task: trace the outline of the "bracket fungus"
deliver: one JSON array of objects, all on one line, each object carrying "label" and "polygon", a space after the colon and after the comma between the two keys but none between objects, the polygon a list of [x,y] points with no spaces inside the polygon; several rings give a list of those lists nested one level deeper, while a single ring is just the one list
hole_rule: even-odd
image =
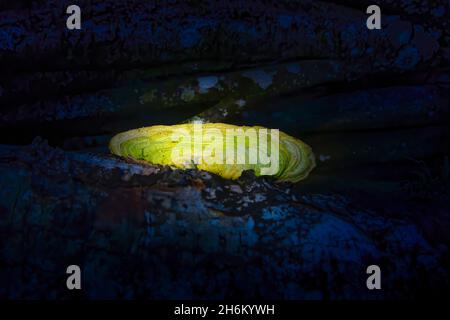
[{"label": "bracket fungus", "polygon": [[167,165],[173,168],[182,169],[198,169],[217,174],[227,179],[238,179],[244,170],[253,170],[256,176],[272,176],[278,181],[297,182],[307,177],[315,165],[314,155],[310,147],[300,140],[275,129],[268,129],[263,127],[239,126],[221,123],[189,123],[167,126],[159,125],[130,130],[116,135],[111,140],[109,146],[111,152],[121,157],[144,161],[154,165]]}]

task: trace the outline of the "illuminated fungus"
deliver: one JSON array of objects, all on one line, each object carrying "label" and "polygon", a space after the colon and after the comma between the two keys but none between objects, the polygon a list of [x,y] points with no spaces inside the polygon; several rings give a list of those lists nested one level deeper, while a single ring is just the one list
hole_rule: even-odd
[{"label": "illuminated fungus", "polygon": [[118,134],[111,139],[109,147],[112,153],[119,156],[147,162],[154,165],[167,165],[173,168],[184,169],[198,169],[217,174],[227,179],[238,179],[244,170],[253,170],[256,176],[271,175],[278,181],[284,181],[297,182],[307,177],[315,165],[314,155],[310,147],[302,141],[275,129],[269,129],[261,127],[238,126],[220,123],[189,123],[169,126],[158,125],[131,130]]}]

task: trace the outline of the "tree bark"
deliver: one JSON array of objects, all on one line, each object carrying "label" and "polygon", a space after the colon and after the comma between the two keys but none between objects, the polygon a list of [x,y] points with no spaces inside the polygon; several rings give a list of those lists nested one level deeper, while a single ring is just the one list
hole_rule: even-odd
[{"label": "tree bark", "polygon": [[[439,35],[396,17],[384,16],[385,26],[382,30],[374,32],[367,29],[365,12],[322,2],[289,4],[283,3],[272,4],[262,1],[247,3],[238,2],[202,1],[194,7],[191,2],[175,1],[170,10],[160,5],[146,1],[135,1],[124,3],[108,0],[93,1],[83,9],[83,29],[79,31],[70,31],[65,28],[67,1],[52,2],[38,10],[22,10],[0,12],[1,28],[6,31],[0,35],[0,66],[5,70],[13,69],[30,70],[47,70],[124,67],[128,68],[154,66],[162,63],[209,59],[217,59],[244,63],[262,61],[270,59],[290,59],[310,57],[332,59],[344,58],[363,69],[390,70],[405,71],[421,66],[429,66],[439,62]],[[400,29],[402,37],[392,38],[389,34]]]},{"label": "tree bark", "polygon": [[[414,297],[445,288],[450,278],[447,268],[441,267],[440,260],[449,258],[444,250],[432,250],[429,239],[421,235],[420,226],[405,218],[382,216],[357,206],[347,196],[295,193],[289,185],[277,185],[268,180],[247,175],[236,181],[224,180],[217,176],[195,170],[183,172],[124,162],[111,157],[82,153],[70,153],[48,147],[44,142],[36,140],[32,146],[22,148],[0,147],[0,180],[3,187],[0,191],[0,281],[1,297],[28,299],[36,298],[69,299],[71,294],[65,285],[65,271],[68,265],[78,264],[83,272],[82,298],[222,298],[233,296],[274,298],[336,298],[344,296],[355,299],[373,298],[361,276],[367,266],[364,262],[383,261],[383,290],[378,291],[377,298]],[[428,214],[438,214],[430,208]],[[324,278],[322,270],[329,270]],[[421,287],[413,286],[419,280]]]}]

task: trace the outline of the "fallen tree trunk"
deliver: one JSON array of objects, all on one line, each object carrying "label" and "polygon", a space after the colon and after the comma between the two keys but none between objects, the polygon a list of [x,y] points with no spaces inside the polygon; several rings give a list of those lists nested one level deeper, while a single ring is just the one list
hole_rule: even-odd
[{"label": "fallen tree trunk", "polygon": [[[7,11],[0,13],[1,28],[4,32],[0,36],[0,66],[5,70],[51,70],[89,68],[143,68],[169,62],[216,59],[240,62],[256,62],[271,59],[295,59],[307,57],[334,59],[344,59],[362,69],[402,71],[438,63],[439,35],[416,26],[414,32],[411,23],[394,16],[385,16],[386,27],[374,33],[366,28],[366,13],[322,2],[310,3],[298,3],[294,6],[285,4],[272,4],[262,1],[249,3],[210,1],[201,2],[201,6],[193,6],[190,2],[178,1],[168,11],[161,5],[146,1],[134,1],[130,3],[120,3],[110,0],[93,3],[83,9],[83,31],[68,31],[65,27],[67,1],[52,2],[38,10],[28,11]],[[392,33],[401,33],[400,37],[393,37]]]},{"label": "fallen tree trunk", "polygon": [[415,159],[421,159],[442,156],[449,153],[450,147],[450,126],[436,126],[433,127],[398,129],[376,131],[358,132],[313,134],[300,136],[305,142],[312,146],[314,152],[319,161],[318,166],[329,167],[351,168],[352,166],[373,163],[400,162]]},{"label": "fallen tree trunk", "polygon": [[402,298],[435,293],[447,287],[450,277],[447,266],[448,253],[434,247],[420,233],[420,226],[398,215],[394,219],[357,207],[348,197],[336,195],[331,196],[293,193],[289,185],[278,186],[265,179],[249,176],[233,181],[198,171],[175,171],[139,164],[132,164],[106,156],[65,152],[51,148],[41,141],[35,141],[32,146],[23,148],[0,147],[0,182],[5,188],[0,188],[0,281],[1,297],[28,299],[37,298],[63,299],[72,297],[65,285],[65,271],[68,265],[79,265],[83,274],[83,298],[214,298],[243,295],[247,298],[336,298],[344,296],[355,299],[374,297],[360,277],[372,261],[383,261],[383,290],[378,291],[378,298]]},{"label": "fallen tree trunk", "polygon": [[[135,123],[136,126],[155,124],[161,118],[156,115],[166,113],[165,109],[170,109],[174,116],[176,107],[194,115],[199,107],[204,109],[214,105],[223,98],[239,100],[245,105],[247,99],[262,98],[280,95],[316,85],[345,80],[348,74],[342,70],[342,64],[336,61],[318,60],[308,60],[293,63],[275,65],[224,73],[219,73],[149,82],[138,80],[124,87],[100,91],[96,93],[80,95],[54,101],[42,101],[29,105],[24,105],[1,112],[0,127],[4,130],[14,130],[14,127],[26,127],[30,130],[34,127],[43,126],[47,128],[55,127],[62,124],[71,126],[74,134],[103,134],[126,129],[126,117],[141,117],[141,122]],[[110,123],[111,119],[121,120],[122,128]],[[81,126],[84,120],[89,121],[89,126]],[[171,120],[177,123],[177,116]],[[70,120],[71,124],[66,123]]]},{"label": "fallen tree trunk", "polygon": [[240,115],[235,121],[253,125],[272,126],[300,135],[307,133],[355,131],[367,131],[367,130],[426,126],[440,124],[450,124],[450,97],[447,88],[436,85],[424,85],[410,86],[396,86],[381,88],[375,88],[321,96],[310,97],[301,95],[263,100],[251,108],[246,108],[245,113]]},{"label": "fallen tree trunk", "polygon": [[[319,1],[238,2],[230,1],[172,1],[170,7],[146,1],[81,0],[83,28],[79,33],[65,30],[65,8],[69,1],[39,1],[39,10],[26,10],[29,4],[0,2],[0,6],[15,9],[0,13],[1,131],[2,142],[24,135],[24,142],[43,132],[67,148],[103,146],[102,153],[70,152],[52,147],[39,138],[28,146],[0,146],[0,297],[26,299],[46,298],[71,299],[74,294],[65,287],[67,265],[80,265],[84,277],[80,298],[131,298],[218,299],[235,297],[274,299],[406,299],[447,293],[450,286],[448,158],[450,136],[447,74],[436,75],[448,57],[446,33],[432,21],[412,25],[409,20],[383,13],[383,30],[369,31],[365,28],[366,12]],[[94,138],[74,136],[115,132],[144,125],[179,122],[194,115],[204,121],[224,121],[236,117],[288,131],[311,145],[319,165],[302,184],[279,184],[269,177],[256,177],[248,171],[235,181],[197,170],[182,171],[114,157],[106,152],[109,135]],[[383,290],[367,290],[365,274],[370,264],[380,265],[383,273]],[[420,159],[441,157],[445,160],[439,178]],[[422,174],[405,167],[403,161],[421,165]],[[371,76],[379,76],[380,83],[354,83]],[[400,181],[400,176],[417,175],[416,181]],[[395,179],[396,188],[389,189],[385,177]],[[387,207],[385,193],[392,193],[393,204]],[[410,83],[399,76],[421,78]],[[309,98],[318,92],[325,92],[326,96]],[[437,6],[437,21],[444,21]],[[206,67],[196,65],[207,58]]]},{"label": "fallen tree trunk", "polygon": [[38,99],[46,98],[47,100],[70,95],[74,95],[113,88],[119,88],[134,83],[139,84],[175,76],[184,77],[187,75],[218,72],[227,70],[233,65],[229,62],[203,61],[191,62],[179,63],[175,65],[164,65],[146,69],[119,70],[115,69],[101,70],[71,70],[48,72],[23,73],[15,74],[4,73],[0,75],[0,103],[3,104],[2,109],[15,107],[25,103],[30,103]]},{"label": "fallen tree trunk", "polygon": [[[158,70],[130,71],[120,76],[123,87],[55,100],[46,100],[18,107],[10,106],[0,112],[2,130],[30,132],[37,136],[66,127],[73,135],[87,134],[94,135],[114,132],[140,126],[162,123],[176,123],[194,115],[190,120],[199,119],[209,122],[232,122],[271,126],[275,124],[283,130],[305,132],[354,130],[389,127],[427,125],[445,122],[448,117],[448,77],[445,71],[411,74],[406,78],[395,79],[391,87],[383,89],[370,89],[321,97],[314,91],[329,90],[327,86],[348,86],[347,80],[352,69],[338,62],[309,60],[300,62],[268,66],[231,72],[182,77],[178,79],[157,80],[158,75],[177,71],[163,67]],[[163,118],[167,108],[172,109],[173,121]],[[297,95],[290,98],[278,97],[288,93]],[[305,91],[304,89],[320,85],[317,89]],[[395,85],[399,81],[410,85],[401,86]]]},{"label": "fallen tree trunk", "polygon": [[399,15],[402,19],[410,21],[423,23],[425,27],[439,30],[448,35],[449,33],[448,22],[449,6],[447,0],[425,0],[409,2],[408,1],[388,0],[321,0],[323,1],[357,9],[365,12],[367,7],[371,5],[377,5],[380,7],[382,14],[395,15]]}]

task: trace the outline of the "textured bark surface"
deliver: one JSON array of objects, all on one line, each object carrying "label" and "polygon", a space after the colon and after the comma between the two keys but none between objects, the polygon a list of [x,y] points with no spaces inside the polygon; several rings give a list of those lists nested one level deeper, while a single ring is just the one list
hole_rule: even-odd
[{"label": "textured bark surface", "polygon": [[[0,82],[1,121],[0,126],[2,133],[18,130],[25,137],[14,142],[29,143],[35,135],[44,135],[66,128],[74,135],[104,134],[124,130],[134,125],[140,126],[164,122],[165,111],[154,111],[169,107],[174,109],[172,122],[179,122],[215,105],[220,109],[233,108],[228,102],[232,98],[245,100],[257,95],[265,98],[288,93],[301,93],[307,87],[333,82],[350,83],[369,81],[383,82],[392,78],[404,81],[404,72],[410,72],[409,78],[434,68],[440,71],[448,87],[448,76],[446,72],[448,39],[446,26],[447,6],[443,3],[410,4],[386,2],[382,30],[370,31],[365,27],[366,12],[351,1],[332,3],[320,1],[283,1],[272,4],[260,1],[252,3],[209,1],[174,1],[167,5],[136,1],[119,4],[113,1],[83,1],[79,4],[83,9],[83,30],[72,32],[64,28],[66,2],[43,1],[38,5],[16,4],[14,9],[1,12],[0,54],[3,71]],[[214,115],[203,114],[208,119],[228,120],[240,110],[231,110],[220,117],[213,109]],[[249,67],[249,63],[260,66],[236,72],[232,69]],[[405,9],[402,15],[396,15],[399,8]],[[376,81],[367,78],[382,75]],[[293,63],[276,64],[285,60]]]},{"label": "textured bark surface", "polygon": [[[207,59],[213,57],[228,58],[236,61],[255,61],[279,57],[284,59],[311,56],[325,58],[347,57],[368,66],[378,65],[371,62],[377,61],[380,68],[392,68],[407,69],[415,67],[419,60],[425,65],[430,64],[439,48],[437,35],[421,30],[414,32],[411,23],[392,16],[383,31],[371,33],[365,28],[365,16],[362,12],[331,4],[310,1],[273,4],[261,2],[250,3],[236,2],[202,1],[200,7],[193,6],[193,2],[174,1],[170,8],[149,2],[135,1],[119,4],[113,1],[90,1],[91,5],[85,7],[85,32],[70,33],[64,28],[66,15],[62,14],[70,2],[63,1],[55,3],[50,2],[39,10],[7,11],[1,13],[2,29],[15,31],[2,33],[2,67],[18,61],[22,69],[31,68],[37,65],[54,69],[60,68],[88,66],[102,67],[109,66],[127,66],[193,59]],[[396,39],[389,39],[390,30],[397,32],[395,25],[401,23],[405,33]],[[399,65],[400,59],[411,58],[411,64]],[[115,10],[111,16],[110,9]],[[383,51],[377,49],[384,46]]]},{"label": "textured bark surface", "polygon": [[[0,295],[14,298],[68,298],[71,294],[64,288],[65,266],[76,261],[84,271],[83,296],[89,298],[221,298],[225,297],[306,298],[400,298],[419,296],[448,287],[449,275],[444,263],[450,257],[447,249],[434,250],[433,241],[442,241],[436,231],[431,238],[423,236],[420,225],[413,221],[414,212],[409,212],[409,218],[396,212],[381,214],[360,206],[341,194],[323,195],[296,191],[289,185],[279,185],[249,174],[236,181],[224,180],[208,173],[195,171],[181,172],[139,164],[128,164],[112,157],[83,153],[70,153],[48,147],[44,141],[36,140],[32,146],[23,148],[2,148],[0,165],[2,189],[1,194],[1,244],[2,262]],[[365,266],[380,260],[383,270],[383,291],[369,292],[365,285]],[[4,164],[5,160],[14,161],[14,173]],[[439,213],[430,211],[426,213],[439,217]]]}]

